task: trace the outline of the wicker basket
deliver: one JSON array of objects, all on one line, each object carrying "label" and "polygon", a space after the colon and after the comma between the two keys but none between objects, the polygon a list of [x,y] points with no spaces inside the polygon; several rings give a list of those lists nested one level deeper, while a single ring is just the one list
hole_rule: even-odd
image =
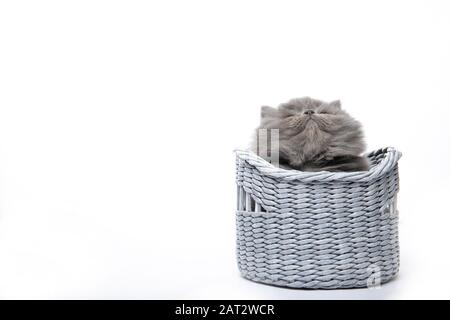
[{"label": "wicker basket", "polygon": [[399,267],[398,218],[396,206],[396,197],[399,186],[397,163],[402,154],[392,148],[386,148],[367,154],[372,164],[368,172],[304,172],[278,168],[249,151],[236,151],[237,165],[238,206],[236,215],[237,231],[237,256],[239,269],[244,278],[263,283],[294,288],[328,289],[365,287],[389,281],[397,274]]}]

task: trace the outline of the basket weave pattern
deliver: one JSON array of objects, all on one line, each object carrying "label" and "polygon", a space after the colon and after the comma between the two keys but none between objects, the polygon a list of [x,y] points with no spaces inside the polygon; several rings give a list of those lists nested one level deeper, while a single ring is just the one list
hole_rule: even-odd
[{"label": "basket weave pattern", "polygon": [[396,197],[399,186],[397,163],[402,154],[392,148],[386,148],[367,154],[372,164],[368,172],[303,172],[278,168],[249,151],[237,151],[238,209],[236,213],[237,233],[237,252],[238,266],[243,277],[254,281],[286,287],[326,289],[366,287],[376,276],[381,284],[395,277],[399,269],[398,219],[396,207]]}]

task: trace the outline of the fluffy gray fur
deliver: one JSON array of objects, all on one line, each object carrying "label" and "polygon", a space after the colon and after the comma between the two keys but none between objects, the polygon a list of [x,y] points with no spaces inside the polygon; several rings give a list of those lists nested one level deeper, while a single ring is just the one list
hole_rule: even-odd
[{"label": "fluffy gray fur", "polygon": [[[261,107],[261,122],[258,129],[279,129],[279,145],[280,167],[308,171],[364,171],[369,169],[369,161],[360,154],[366,149],[361,124],[341,109],[340,101],[334,101],[329,103],[306,97],[291,100],[280,105],[276,108],[265,106]],[[265,155],[270,149],[270,138],[267,146],[258,146],[258,141],[256,137],[252,143],[252,150],[260,155]]]}]

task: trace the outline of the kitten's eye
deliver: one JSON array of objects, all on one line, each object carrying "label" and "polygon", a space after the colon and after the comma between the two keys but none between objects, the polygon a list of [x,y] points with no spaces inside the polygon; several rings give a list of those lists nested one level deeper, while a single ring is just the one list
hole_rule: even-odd
[{"label": "kitten's eye", "polygon": [[320,111],[317,113],[322,114],[330,114],[326,111]]}]

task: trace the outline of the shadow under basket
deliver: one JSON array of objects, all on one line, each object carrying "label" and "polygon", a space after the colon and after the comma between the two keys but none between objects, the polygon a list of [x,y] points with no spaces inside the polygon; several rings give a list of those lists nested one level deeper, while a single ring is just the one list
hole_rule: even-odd
[{"label": "shadow under basket", "polygon": [[368,154],[371,164],[369,172],[303,172],[295,170],[287,170],[276,167],[249,151],[236,151],[237,161],[237,179],[238,199],[236,215],[237,235],[237,257],[239,269],[243,277],[257,282],[293,288],[326,289],[369,287],[387,282],[397,274],[399,269],[398,215],[396,203],[399,186],[398,161],[402,154],[393,148],[384,148]]}]

